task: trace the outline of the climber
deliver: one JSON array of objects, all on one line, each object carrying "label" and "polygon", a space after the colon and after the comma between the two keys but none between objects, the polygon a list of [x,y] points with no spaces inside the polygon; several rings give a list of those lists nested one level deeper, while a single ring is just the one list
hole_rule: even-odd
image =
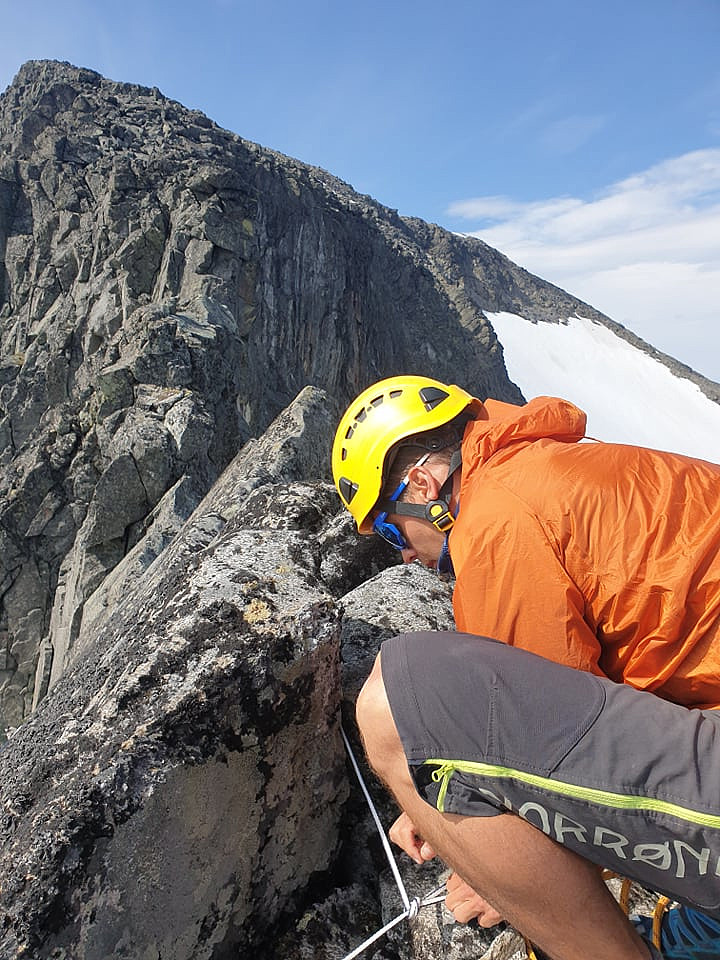
[{"label": "climber", "polygon": [[[647,690],[687,707],[720,707],[720,467],[701,461],[631,446],[578,442],[585,436],[585,415],[567,401],[541,397],[521,407],[490,400],[483,403],[458,387],[421,377],[395,377],[375,385],[356,398],[339,424],[333,449],[333,471],[339,494],[363,533],[378,533],[411,560],[455,572],[454,609],[458,630],[494,638],[579,669]],[[466,920],[473,909],[488,924],[500,916],[464,884],[451,897]],[[405,812],[393,827],[390,835],[416,859],[422,859],[416,826]]]},{"label": "climber", "polygon": [[404,560],[455,571],[453,606],[458,630],[502,640],[562,663],[644,689],[681,704],[701,708],[720,708],[720,465],[638,447],[604,443],[578,443],[585,435],[585,415],[568,401],[541,396],[520,407],[488,399],[485,404],[456,386],[410,375],[384,380],[364,391],[348,409],[337,430],[331,458],[336,487],[362,534],[378,533],[401,551]]}]

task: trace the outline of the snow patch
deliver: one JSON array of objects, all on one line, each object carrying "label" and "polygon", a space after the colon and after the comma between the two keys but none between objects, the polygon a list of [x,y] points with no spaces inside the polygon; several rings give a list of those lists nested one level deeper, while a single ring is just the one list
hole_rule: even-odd
[{"label": "snow patch", "polygon": [[604,441],[633,444],[671,451],[720,463],[720,406],[705,396],[695,384],[676,376],[663,364],[619,337],[605,326],[578,315],[560,323],[532,322],[511,313],[486,313],[504,349],[505,363],[510,377],[522,391],[526,399],[541,395],[560,396],[572,401],[588,414],[587,435]]}]

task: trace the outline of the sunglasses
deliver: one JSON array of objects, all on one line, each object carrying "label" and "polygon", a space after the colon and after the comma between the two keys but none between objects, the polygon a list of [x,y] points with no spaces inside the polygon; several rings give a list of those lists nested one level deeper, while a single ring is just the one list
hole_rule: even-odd
[{"label": "sunglasses", "polygon": [[[385,510],[378,514],[373,523],[373,531],[393,547],[399,551],[407,549],[409,544],[397,526],[386,519],[391,511]],[[394,491],[387,499],[391,502],[396,502],[408,486],[409,480],[409,472],[415,467],[422,465],[430,457],[431,453],[426,453],[414,464]]]}]

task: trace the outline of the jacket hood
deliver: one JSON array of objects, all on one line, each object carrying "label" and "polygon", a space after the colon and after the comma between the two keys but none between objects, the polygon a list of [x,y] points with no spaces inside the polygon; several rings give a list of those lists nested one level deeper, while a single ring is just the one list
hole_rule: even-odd
[{"label": "jacket hood", "polygon": [[495,400],[486,400],[480,418],[467,424],[463,445],[463,485],[477,469],[496,453],[520,442],[548,439],[564,442],[577,442],[585,436],[586,416],[584,412],[568,401],[558,398],[540,396],[521,407]]}]

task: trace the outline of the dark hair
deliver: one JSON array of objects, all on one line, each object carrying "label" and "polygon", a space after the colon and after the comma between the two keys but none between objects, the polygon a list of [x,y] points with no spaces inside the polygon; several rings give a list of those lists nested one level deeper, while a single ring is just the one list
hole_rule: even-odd
[{"label": "dark hair", "polygon": [[[414,435],[405,439],[391,448],[386,458],[383,485],[379,499],[385,499],[391,495],[403,479],[408,471],[424,454],[429,453],[434,462],[443,462],[449,467],[454,452],[459,449],[462,443],[464,428],[470,418],[466,414],[462,414],[449,423],[430,431]],[[402,501],[405,497],[406,491],[398,498]]]}]

